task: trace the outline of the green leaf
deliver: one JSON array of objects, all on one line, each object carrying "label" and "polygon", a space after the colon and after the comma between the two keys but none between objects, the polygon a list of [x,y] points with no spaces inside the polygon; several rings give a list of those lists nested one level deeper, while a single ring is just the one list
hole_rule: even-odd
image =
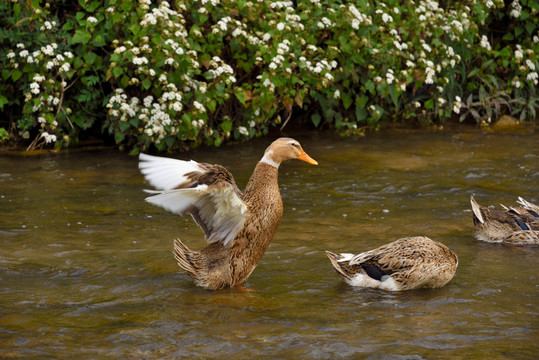
[{"label": "green leaf", "polygon": [[347,109],[350,107],[353,102],[353,100],[346,92],[342,92],[341,94],[341,98],[344,108]]},{"label": "green leaf", "polygon": [[356,107],[356,120],[357,122],[361,122],[365,120],[367,118],[368,114],[364,107]]},{"label": "green leaf", "polygon": [[220,124],[222,130],[226,132],[230,132],[232,128],[232,122],[230,120],[226,120],[222,122],[221,125]]},{"label": "green leaf", "polygon": [[371,94],[375,95],[376,93],[375,89],[375,85],[373,81],[369,80],[365,83],[365,89],[371,93]]},{"label": "green leaf", "polygon": [[234,89],[234,93],[236,97],[240,102],[241,104],[246,105],[245,94],[242,88],[237,87],[235,88]]},{"label": "green leaf", "polygon": [[22,75],[23,74],[20,70],[16,69],[15,69],[11,72],[11,76],[13,81],[17,81]]},{"label": "green leaf", "polygon": [[510,33],[506,33],[503,37],[502,39],[506,41],[512,41],[514,40],[514,36]]},{"label": "green leaf", "polygon": [[101,34],[97,34],[94,38],[93,40],[93,44],[98,47],[101,47],[106,45],[106,43],[102,35]]},{"label": "green leaf", "polygon": [[314,126],[317,127],[318,127],[321,121],[321,117],[319,113],[316,113],[311,116],[311,120]]},{"label": "green leaf", "polygon": [[0,109],[3,109],[3,106],[8,103],[9,103],[8,99],[2,95],[0,95]]},{"label": "green leaf", "polygon": [[54,122],[55,118],[54,119],[54,114],[50,113],[47,113],[45,116],[46,121],[50,124],[52,124]]},{"label": "green leaf", "polygon": [[112,73],[116,79],[117,78],[120,77],[124,72],[123,68],[119,67],[115,67],[112,69]]},{"label": "green leaf", "polygon": [[147,78],[142,81],[142,87],[144,90],[148,90],[151,87],[152,83],[151,79],[149,78]]},{"label": "green leaf", "polygon": [[18,2],[13,5],[14,17],[16,19],[18,19],[21,11],[21,6]]},{"label": "green leaf", "polygon": [[206,102],[207,108],[212,114],[215,110],[217,105],[217,102],[213,99],[211,99]]},{"label": "green leaf", "polygon": [[356,96],[356,106],[361,108],[365,108],[367,103],[369,99],[365,94],[360,95],[362,96]]},{"label": "green leaf", "polygon": [[432,99],[430,99],[426,101],[424,106],[425,106],[426,109],[433,109],[434,107],[434,100]]},{"label": "green leaf", "polygon": [[88,65],[92,65],[95,61],[98,55],[92,52],[88,52],[84,54],[83,57],[85,61]]},{"label": "green leaf", "polygon": [[139,24],[137,23],[132,24],[129,28],[129,29],[135,36],[140,32],[140,28],[141,28]]},{"label": "green leaf", "polygon": [[509,49],[509,48],[506,47],[500,50],[495,52],[495,56],[498,57],[507,57],[511,56],[512,53],[511,52]]},{"label": "green leaf", "polygon": [[479,73],[480,69],[478,68],[476,68],[474,69],[468,73],[467,78],[470,78],[478,74],[476,73]]},{"label": "green leaf", "polygon": [[523,33],[524,31],[524,29],[520,26],[516,26],[514,31],[515,33],[515,37],[517,37]]},{"label": "green leaf", "polygon": [[394,105],[398,110],[399,106],[398,95],[395,90],[395,86],[391,85],[390,87],[389,85],[389,90],[390,96],[393,102]]},{"label": "green leaf", "polygon": [[79,43],[84,44],[88,43],[88,42],[91,38],[91,34],[82,29],[78,29],[75,31],[75,35],[71,38],[70,44],[75,44]]},{"label": "green leaf", "polygon": [[128,122],[123,121],[119,121],[119,123],[118,121],[119,127],[122,132],[124,132],[130,128],[131,126],[132,125]]},{"label": "green leaf", "polygon": [[118,144],[122,142],[124,140],[125,136],[122,132],[120,132],[116,131],[114,136],[115,138],[116,143]]},{"label": "green leaf", "polygon": [[525,26],[526,30],[530,35],[533,34],[536,28],[536,24],[535,24],[530,21],[528,21]]}]

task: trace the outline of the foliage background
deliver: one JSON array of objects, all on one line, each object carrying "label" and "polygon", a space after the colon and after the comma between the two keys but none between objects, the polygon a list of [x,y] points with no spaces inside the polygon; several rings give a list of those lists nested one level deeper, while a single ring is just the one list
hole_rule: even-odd
[{"label": "foliage background", "polygon": [[266,134],[271,126],[284,126],[291,121],[317,127],[330,127],[343,134],[361,134],[365,129],[378,127],[382,121],[441,123],[449,119],[470,120],[486,126],[503,114],[510,114],[523,121],[535,121],[537,105],[539,34],[539,1],[468,1],[276,1],[182,0],[174,1],[78,0],[11,0],[0,3],[0,142],[4,144],[26,144],[28,149],[68,146],[90,136],[111,136],[119,147],[136,152],[154,147],[158,150],[174,150],[246,139]]}]

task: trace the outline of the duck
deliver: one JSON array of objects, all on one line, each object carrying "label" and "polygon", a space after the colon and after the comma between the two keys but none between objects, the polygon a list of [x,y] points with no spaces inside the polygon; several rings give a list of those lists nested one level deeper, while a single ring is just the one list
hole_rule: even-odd
[{"label": "duck", "polygon": [[365,288],[374,288],[389,291],[399,291],[423,288],[439,288],[444,286],[454,277],[458,264],[458,258],[456,254],[443,244],[424,236],[412,236],[399,239],[374,249],[356,255],[349,253],[336,254],[329,251],[325,252],[336,271],[340,274],[348,285]]},{"label": "duck", "polygon": [[539,207],[519,196],[517,203],[521,206],[517,207],[507,207],[502,204],[503,210],[480,206],[472,195],[470,199],[473,214],[474,234],[475,239],[486,242],[517,246],[534,245],[539,245]]},{"label": "duck", "polygon": [[156,190],[145,190],[152,195],[144,199],[149,203],[163,208],[181,216],[190,214],[196,223],[203,231],[208,245],[199,251],[192,250],[179,239],[175,239],[173,254],[179,265],[190,277],[195,285],[211,290],[230,288],[248,291],[243,285],[260,261],[275,233],[283,217],[283,205],[278,183],[278,170],[281,163],[288,160],[297,159],[313,165],[319,164],[305,152],[297,140],[285,137],[281,137],[271,143],[256,166],[243,192],[236,185],[233,175],[223,166],[216,164],[200,163],[193,160],[187,161],[144,154],[139,154],[139,168],[145,178]]}]

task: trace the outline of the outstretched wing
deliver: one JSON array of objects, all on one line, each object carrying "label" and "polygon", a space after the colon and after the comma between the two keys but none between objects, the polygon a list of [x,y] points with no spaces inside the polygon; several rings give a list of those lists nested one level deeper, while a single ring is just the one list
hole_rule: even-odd
[{"label": "outstretched wing", "polygon": [[231,174],[222,166],[173,159],[140,154],[139,161],[139,167],[148,182],[159,190],[148,190],[147,192],[154,195],[144,199],[148,202],[180,215],[190,214],[205,233],[207,242],[222,242],[226,246],[232,241],[243,226],[248,216],[247,206],[241,199],[241,194]]}]

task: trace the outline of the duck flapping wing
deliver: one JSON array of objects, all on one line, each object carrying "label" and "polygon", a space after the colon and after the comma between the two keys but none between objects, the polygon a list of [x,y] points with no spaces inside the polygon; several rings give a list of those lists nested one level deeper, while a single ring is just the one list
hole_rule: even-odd
[{"label": "duck flapping wing", "polygon": [[145,154],[139,154],[139,168],[146,180],[158,190],[145,190],[152,195],[144,199],[148,202],[180,215],[190,213],[198,225],[204,231],[207,242],[222,242],[225,246],[231,243],[244,224],[249,214],[246,205],[241,198],[241,193],[236,184],[232,175],[223,166],[166,158],[153,156]]}]

